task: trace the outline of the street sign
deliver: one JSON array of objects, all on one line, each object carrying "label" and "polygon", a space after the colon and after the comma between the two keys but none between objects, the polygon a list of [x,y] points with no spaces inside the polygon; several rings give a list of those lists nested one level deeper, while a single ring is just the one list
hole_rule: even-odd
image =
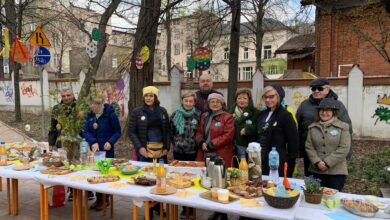
[{"label": "street sign", "polygon": [[31,36],[29,40],[30,45],[37,46],[46,46],[50,47],[51,45],[48,39],[41,28],[39,27],[37,27],[33,34]]},{"label": "street sign", "polygon": [[50,52],[47,48],[39,46],[36,51],[34,58],[36,66],[37,65],[44,65],[48,63],[49,63],[51,57]]}]

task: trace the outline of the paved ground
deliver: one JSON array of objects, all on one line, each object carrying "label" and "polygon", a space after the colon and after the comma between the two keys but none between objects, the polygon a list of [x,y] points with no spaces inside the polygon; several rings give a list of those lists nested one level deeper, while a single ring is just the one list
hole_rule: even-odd
[{"label": "paved ground", "polygon": [[[19,215],[15,217],[8,215],[7,204],[6,179],[2,178],[2,192],[0,192],[0,219],[30,220],[34,220],[39,219],[40,211],[39,202],[39,184],[33,180],[23,181],[19,181]],[[131,206],[132,204],[129,198],[118,196],[114,196],[114,219],[132,219],[132,210]],[[10,142],[21,141],[33,141],[26,138],[21,132],[9,127],[0,121],[0,141]],[[64,220],[72,219],[72,202],[67,202],[64,206],[57,208],[49,208],[49,219]],[[107,212],[107,216],[103,217],[101,212],[90,210],[89,215],[91,219],[111,219],[108,217],[109,212]],[[212,212],[201,210],[197,210],[197,217],[202,220],[207,218]],[[144,219],[143,209],[139,209],[139,219]],[[229,216],[229,219],[237,219],[237,216]],[[154,219],[159,219],[156,215]],[[90,201],[90,205],[94,202]]]}]

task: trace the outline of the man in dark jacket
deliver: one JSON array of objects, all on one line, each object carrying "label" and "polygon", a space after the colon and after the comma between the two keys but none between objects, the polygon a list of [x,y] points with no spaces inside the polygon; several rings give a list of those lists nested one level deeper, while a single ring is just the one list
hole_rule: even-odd
[{"label": "man in dark jacket", "polygon": [[213,83],[211,75],[207,74],[202,74],[199,78],[199,86],[200,90],[199,90],[195,93],[196,95],[196,100],[195,107],[202,113],[206,112],[208,109],[208,96],[212,93],[217,93],[223,95],[223,94],[213,89]]},{"label": "man in dark jacket", "polygon": [[[343,103],[337,100],[338,96],[331,88],[327,79],[319,77],[313,80],[310,84],[311,89],[312,93],[308,99],[303,101],[299,107],[296,114],[296,118],[298,123],[299,141],[300,153],[300,157],[304,157],[304,171],[306,177],[310,175],[308,169],[310,162],[306,155],[305,148],[305,143],[307,138],[308,130],[308,126],[314,122],[315,122],[318,109],[317,108],[322,99],[327,98],[332,98],[336,100],[339,106],[339,114],[338,118],[342,121],[349,124],[349,130],[352,137],[352,123],[346,108]],[[351,149],[349,153],[347,158],[351,158]]]},{"label": "man in dark jacket", "polygon": [[76,100],[74,97],[73,91],[70,88],[66,87],[61,90],[61,97],[62,99],[60,103],[54,106],[52,110],[51,123],[50,129],[48,135],[48,141],[50,148],[50,150],[54,150],[57,148],[61,148],[61,142],[57,140],[60,135],[61,135],[62,125],[58,123],[58,122],[55,118],[56,115],[59,114],[60,108],[61,110],[61,105],[65,105],[72,106],[74,109]]}]

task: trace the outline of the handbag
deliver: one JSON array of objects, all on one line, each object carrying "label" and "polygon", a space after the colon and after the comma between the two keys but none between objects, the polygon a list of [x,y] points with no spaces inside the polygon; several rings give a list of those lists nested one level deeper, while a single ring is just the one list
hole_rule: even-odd
[{"label": "handbag", "polygon": [[163,152],[163,143],[159,142],[149,142],[148,141],[146,149],[148,154],[149,159],[150,158],[160,158]]}]

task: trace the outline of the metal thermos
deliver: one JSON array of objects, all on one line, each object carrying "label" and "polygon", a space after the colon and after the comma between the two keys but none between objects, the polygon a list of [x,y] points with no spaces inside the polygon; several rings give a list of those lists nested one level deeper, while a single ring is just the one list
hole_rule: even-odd
[{"label": "metal thermos", "polygon": [[214,163],[212,170],[212,187],[222,188],[226,188],[226,178],[227,176],[226,171],[226,167],[225,162],[223,159],[219,158],[215,160]]}]

